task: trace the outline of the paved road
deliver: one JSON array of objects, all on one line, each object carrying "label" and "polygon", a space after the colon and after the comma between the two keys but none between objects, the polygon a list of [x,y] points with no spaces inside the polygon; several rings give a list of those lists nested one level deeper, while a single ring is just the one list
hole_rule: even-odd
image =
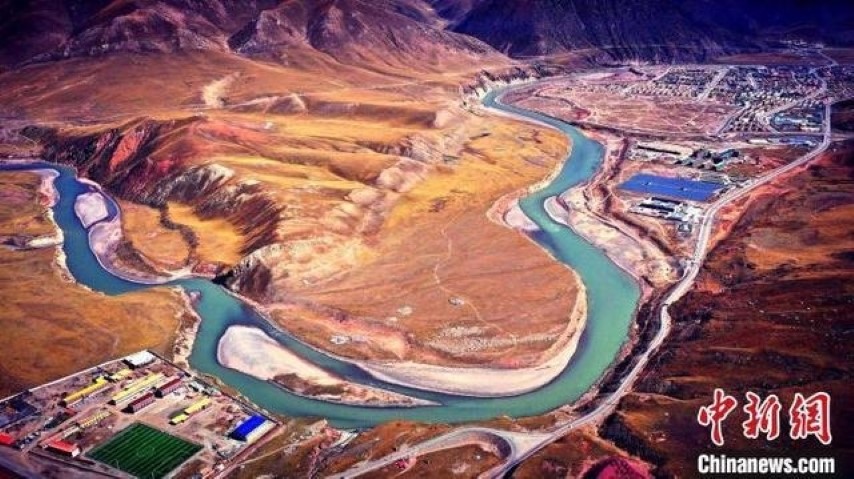
[{"label": "paved road", "polygon": [[[398,451],[375,460],[366,461],[359,464],[341,474],[329,476],[333,479],[339,479],[352,478],[390,465],[399,460],[429,454],[433,452],[475,444],[496,446],[507,460],[518,457],[529,449],[543,443],[552,436],[548,433],[534,433],[514,432],[482,427],[466,427],[457,429],[409,447],[403,447]],[[503,464],[494,468],[497,476]]]},{"label": "paved road", "polygon": [[[631,388],[655,351],[659,348],[671,330],[672,322],[668,308],[690,290],[708,253],[709,242],[717,213],[725,206],[748,195],[752,191],[807,163],[825,151],[830,144],[830,123],[831,101],[825,103],[825,120],[823,140],[817,148],[793,162],[780,167],[761,177],[749,181],[740,188],[728,191],[712,204],[703,216],[694,253],[689,260],[683,276],[662,301],[659,310],[661,327],[632,368],[623,378],[619,387],[614,391],[598,406],[586,414],[545,433],[530,433],[512,432],[480,427],[463,427],[380,459],[363,463],[339,475],[333,477],[342,479],[356,477],[412,455],[419,455],[472,443],[458,441],[468,433],[479,433],[493,436],[508,443],[509,453],[502,464],[482,474],[485,479],[502,477],[513,468],[549,444],[564,436],[572,430],[601,420],[611,413],[619,401]],[[822,85],[821,92],[826,91],[826,85]],[[527,121],[527,117],[518,117]]]},{"label": "paved road", "polygon": [[730,66],[725,66],[717,72],[713,78],[706,86],[701,94],[696,98],[699,100],[707,100],[710,95],[715,88],[720,82],[729,72],[733,68]]}]

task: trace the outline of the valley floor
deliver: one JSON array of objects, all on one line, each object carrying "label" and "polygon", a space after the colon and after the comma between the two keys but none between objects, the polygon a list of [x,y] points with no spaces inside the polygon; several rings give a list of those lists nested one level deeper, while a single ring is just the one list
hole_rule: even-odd
[{"label": "valley floor", "polygon": [[[327,84],[301,96],[291,90],[315,88],[305,76],[283,88],[270,81],[288,70],[229,57],[216,67],[195,65],[187,88],[169,85],[178,100],[157,104],[152,119],[132,119],[138,111],[115,111],[90,125],[79,122],[95,108],[89,104],[72,118],[59,115],[73,94],[40,104],[18,104],[46,122],[35,137],[44,143],[49,160],[72,164],[120,198],[126,215],[115,256],[117,268],[151,275],[180,270],[215,277],[262,307],[276,324],[312,346],[354,361],[382,365],[377,375],[430,389],[454,392],[455,384],[497,396],[538,388],[563,368],[554,359],[568,360],[583,330],[584,288],[579,278],[518,231],[525,221],[513,215],[514,200],[555,168],[568,145],[561,135],[538,126],[484,116],[477,108],[461,108],[453,86],[465,73],[430,85],[392,83],[372,89]],[[851,371],[833,359],[850,356],[850,348],[840,338],[849,329],[851,244],[845,229],[850,212],[851,143],[841,143],[800,177],[784,177],[724,211],[713,249],[694,289],[673,307],[674,330],[633,389],[599,428],[584,426],[526,459],[515,473],[519,477],[561,477],[601,466],[680,476],[692,474],[691,453],[706,444],[707,431],[696,425],[694,412],[715,386],[738,392],[757,389],[789,398],[795,389],[826,388],[844,404]],[[144,348],[170,352],[179,324],[191,323],[183,298],[165,288],[109,298],[78,287],[64,274],[54,246],[29,250],[0,248],[2,268],[0,299],[6,304],[0,322],[13,340],[0,371],[0,392],[13,392],[106,359]],[[688,101],[673,111],[655,111],[647,100],[629,104],[612,99],[597,108],[579,106],[597,95],[577,92],[559,113],[587,122],[588,132],[608,146],[605,164],[593,181],[552,201],[549,212],[609,254],[641,283],[647,300],[679,278],[697,230],[683,235],[671,224],[634,215],[631,201],[617,195],[617,184],[644,168],[667,174],[673,167],[627,161],[628,141],[602,124],[612,123],[643,136],[654,116],[668,114],[670,133],[686,141],[724,130],[735,108],[710,106],[685,125],[676,120],[692,108]],[[220,343],[220,363],[316,396],[332,395],[340,402],[411,403],[411,398],[360,390],[341,395],[339,379],[294,363],[291,356],[258,337],[236,329]],[[40,178],[25,173],[0,175],[0,235],[11,245],[53,233]],[[365,433],[327,460],[325,472],[342,472],[366,455],[377,458],[396,450],[383,441],[413,432],[412,443],[447,431],[442,427],[388,424]],[[501,455],[486,447],[467,446],[436,453],[377,473],[428,474],[428,460],[466,478],[500,464]],[[294,470],[315,471],[322,445],[288,464]],[[555,108],[545,91],[519,100],[528,107]],[[217,82],[216,98],[198,115],[197,95]],[[774,152],[756,168],[781,164],[800,151]],[[94,199],[80,206],[84,217],[102,214]],[[84,59],[66,65],[78,75],[91,74]],[[842,439],[830,453],[849,456],[853,447]],[[749,451],[756,445],[746,441],[729,445],[733,454]],[[467,375],[441,382],[455,368],[469,368]],[[525,372],[523,379],[501,381],[504,371]],[[834,421],[843,425],[848,410],[834,409]],[[648,324],[638,323],[631,340],[640,340]],[[569,412],[562,410],[532,421],[549,421]],[[280,364],[262,364],[261,351]],[[628,345],[618,359],[631,359]],[[90,157],[81,154],[106,143]],[[108,77],[133,74],[109,70]],[[808,452],[829,451],[811,444]],[[576,462],[580,447],[587,462]]]}]

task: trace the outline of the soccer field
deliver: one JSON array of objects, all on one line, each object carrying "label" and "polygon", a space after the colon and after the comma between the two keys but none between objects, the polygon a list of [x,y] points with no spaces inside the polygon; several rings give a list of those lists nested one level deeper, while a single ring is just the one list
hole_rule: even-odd
[{"label": "soccer field", "polygon": [[105,443],[92,450],[88,455],[91,458],[140,478],[149,479],[158,479],[163,477],[188,459],[202,447],[140,423],[135,423]]}]

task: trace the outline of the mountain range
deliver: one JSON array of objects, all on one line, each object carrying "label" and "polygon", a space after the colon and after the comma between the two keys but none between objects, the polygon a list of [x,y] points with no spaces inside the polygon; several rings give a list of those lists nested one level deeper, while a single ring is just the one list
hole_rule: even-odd
[{"label": "mountain range", "polygon": [[165,52],[184,50],[228,51],[287,63],[309,48],[343,63],[412,66],[416,63],[441,65],[449,59],[464,60],[494,56],[526,57],[559,54],[571,51],[589,52],[591,57],[615,60],[649,60],[704,59],[724,53],[755,50],[787,35],[844,46],[854,42],[854,16],[846,1],[758,0],[743,2],[735,0],[669,2],[664,0],[293,0],[40,0],[25,2],[2,0],[0,6],[4,19],[0,25],[0,63],[6,67],[68,57],[100,55],[114,51]]}]

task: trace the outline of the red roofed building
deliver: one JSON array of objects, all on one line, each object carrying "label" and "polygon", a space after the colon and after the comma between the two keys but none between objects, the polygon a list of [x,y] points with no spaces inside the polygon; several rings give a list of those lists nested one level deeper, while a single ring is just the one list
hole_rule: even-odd
[{"label": "red roofed building", "polygon": [[157,397],[163,397],[178,389],[182,384],[182,378],[174,378],[157,388],[155,392]]},{"label": "red roofed building", "polygon": [[73,443],[61,440],[51,441],[47,446],[48,450],[73,458],[78,456],[81,452],[79,446]]},{"label": "red roofed building", "polygon": [[0,433],[0,445],[7,446],[13,446],[15,442],[15,438],[12,436],[6,433]]},{"label": "red roofed building", "polygon": [[130,413],[135,413],[141,410],[151,404],[155,401],[155,397],[153,393],[149,392],[131,402],[126,408]]}]

